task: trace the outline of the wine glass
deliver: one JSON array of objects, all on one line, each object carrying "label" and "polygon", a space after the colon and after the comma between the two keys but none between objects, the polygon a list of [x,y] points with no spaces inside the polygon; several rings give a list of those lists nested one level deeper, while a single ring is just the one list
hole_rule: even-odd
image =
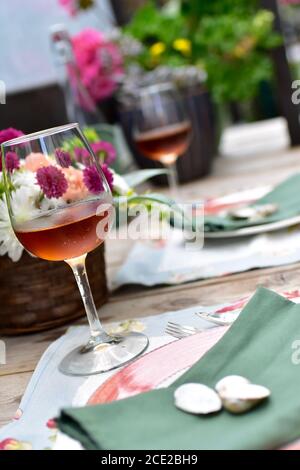
[{"label": "wine glass", "polygon": [[190,142],[192,127],[181,98],[179,94],[171,83],[164,83],[143,87],[139,91],[139,110],[134,117],[133,134],[135,143],[138,149],[143,155],[164,165],[168,170],[169,185],[173,198],[178,200],[178,184],[176,164],[178,157],[184,154],[187,150]]},{"label": "wine glass", "polygon": [[78,376],[95,374],[113,369],[130,361],[145,350],[148,344],[148,339],[145,335],[138,333],[111,335],[107,334],[101,325],[91,292],[85,266],[86,255],[102,244],[107,236],[113,220],[113,201],[111,191],[100,164],[78,125],[74,123],[22,136],[6,142],[2,146],[2,167],[7,204],[12,227],[16,236],[25,249],[34,256],[51,261],[65,261],[73,270],[86,312],[90,328],[90,337],[86,343],[69,352],[59,365],[60,371],[68,375]]}]

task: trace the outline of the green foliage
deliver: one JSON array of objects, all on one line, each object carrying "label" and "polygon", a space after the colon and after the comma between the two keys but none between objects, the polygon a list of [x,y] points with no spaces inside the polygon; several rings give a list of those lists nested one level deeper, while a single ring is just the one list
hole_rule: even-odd
[{"label": "green foliage", "polygon": [[213,16],[226,14],[230,14],[233,12],[241,14],[245,14],[254,13],[257,8],[257,0],[182,0],[178,2],[181,4],[182,13],[186,16],[200,17],[213,15]]},{"label": "green foliage", "polygon": [[241,101],[249,99],[256,94],[258,85],[264,80],[272,78],[272,64],[269,56],[266,51],[279,44],[279,37],[272,32],[273,16],[270,11],[260,10],[255,14],[248,17],[239,15],[235,13],[222,15],[215,17],[204,17],[201,23],[201,27],[196,31],[195,46],[198,54],[205,58],[205,65],[208,75],[208,86],[212,91],[217,101]]},{"label": "green foliage", "polygon": [[[281,43],[281,37],[272,31],[274,18],[272,12],[257,8],[257,0],[170,0],[162,10],[158,9],[152,1],[138,11],[129,26],[125,28],[125,33],[131,35],[140,41],[144,47],[143,51],[135,59],[147,70],[153,69],[160,65],[181,66],[192,64],[203,68],[207,71],[209,88],[218,102],[247,100],[255,95],[261,81],[270,79],[272,75],[272,66],[269,54],[270,49]],[[175,46],[178,39],[182,40],[179,48]]]},{"label": "green foliage", "polygon": [[[173,43],[176,38],[180,38],[187,37],[188,33],[188,27],[182,15],[171,12],[157,9],[153,1],[151,1],[145,6],[138,10],[132,22],[124,30],[125,34],[129,34],[143,43],[144,49],[136,60],[147,70],[151,70],[162,64],[173,66],[183,66],[187,62],[186,58],[173,47]],[[162,43],[165,47],[165,51],[159,54],[152,53],[152,46],[158,43]]]}]

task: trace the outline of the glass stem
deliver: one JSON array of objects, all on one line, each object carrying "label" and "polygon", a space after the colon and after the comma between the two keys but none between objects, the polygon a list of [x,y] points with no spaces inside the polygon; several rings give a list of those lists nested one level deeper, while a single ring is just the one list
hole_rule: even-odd
[{"label": "glass stem", "polygon": [[88,343],[83,349],[88,350],[99,344],[112,342],[114,339],[107,334],[104,330],[101,324],[95,304],[93,298],[87,274],[86,269],[85,263],[87,254],[86,254],[78,258],[74,258],[66,261],[66,262],[71,268],[74,274],[82,299],[84,305],[90,328],[91,333],[91,337]]},{"label": "glass stem", "polygon": [[171,197],[176,201],[178,201],[179,197],[178,184],[178,176],[177,172],[176,161],[172,163],[170,163],[165,165],[168,170],[168,178],[170,190]]}]

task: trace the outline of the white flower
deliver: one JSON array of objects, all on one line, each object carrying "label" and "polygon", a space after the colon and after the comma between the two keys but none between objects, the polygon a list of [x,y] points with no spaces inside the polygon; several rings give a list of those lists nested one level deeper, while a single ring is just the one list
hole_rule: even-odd
[{"label": "white flower", "polygon": [[14,172],[12,179],[13,184],[15,188],[23,188],[25,187],[30,188],[31,194],[30,199],[35,199],[36,203],[39,207],[41,211],[46,211],[58,208],[58,207],[65,206],[65,202],[63,198],[52,198],[50,199],[43,195],[39,186],[36,181],[36,174],[30,171],[24,171]]},{"label": "white flower", "polygon": [[[15,190],[11,194],[11,200],[10,202],[15,224],[20,224],[37,216],[40,212],[36,205],[36,201],[39,190],[28,186],[24,186]],[[6,254],[15,262],[20,259],[23,251],[23,247],[19,242],[12,228],[6,202],[6,201],[0,198],[0,255],[2,256]]]},{"label": "white flower", "polygon": [[37,196],[39,195],[39,191],[35,191],[32,187],[28,187],[24,186],[17,189],[11,193],[11,207],[13,215],[14,221],[17,224],[21,224],[36,217],[40,214],[40,210],[37,206]]},{"label": "white flower", "polygon": [[12,228],[6,202],[0,198],[0,256],[8,255],[12,260],[12,261],[17,262],[21,258],[23,251],[23,247],[18,240]]},{"label": "white flower", "polygon": [[12,182],[14,186],[14,187],[18,188],[25,187],[31,187],[34,192],[38,192],[41,190],[40,189],[36,181],[36,177],[35,173],[28,171],[24,170],[22,171],[17,171],[12,174]]},{"label": "white flower", "polygon": [[[57,208],[65,205],[65,201],[61,198],[57,199],[53,198],[49,199],[43,195],[39,186],[36,182],[36,175],[32,172],[24,170],[12,173],[12,182],[15,190],[11,192],[11,198],[10,202],[14,221],[14,224],[19,225],[40,215],[42,212]],[[23,252],[23,247],[18,240],[12,227],[4,195],[2,200],[0,197],[0,256],[8,255],[14,262],[19,261]],[[2,173],[0,173],[0,182],[2,177]]]},{"label": "white flower", "polygon": [[66,206],[66,203],[64,199],[62,198],[51,198],[51,199],[44,196],[40,204],[40,210],[42,211],[46,211],[59,208],[60,207],[62,207]]}]

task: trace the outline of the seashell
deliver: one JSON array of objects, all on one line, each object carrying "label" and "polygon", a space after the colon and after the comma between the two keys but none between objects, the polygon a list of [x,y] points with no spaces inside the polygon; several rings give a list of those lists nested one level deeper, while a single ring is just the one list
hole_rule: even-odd
[{"label": "seashell", "polygon": [[216,392],[212,389],[202,384],[192,383],[182,385],[175,390],[174,394],[175,406],[183,411],[193,414],[207,414],[214,413],[222,409],[222,403],[220,398]]},{"label": "seashell", "polygon": [[263,386],[250,383],[244,382],[238,380],[234,384],[234,380],[230,385],[229,381],[225,387],[224,387],[219,391],[219,395],[222,401],[224,408],[232,413],[237,414],[243,413],[251,409],[270,396],[271,393],[269,389]]},{"label": "seashell", "polygon": [[275,204],[262,204],[262,205],[242,207],[233,210],[229,212],[230,217],[240,220],[253,220],[263,218],[273,214],[278,210],[278,206]]},{"label": "seashell", "polygon": [[235,375],[230,375],[232,376],[227,376],[219,381],[217,383],[215,387],[216,391],[220,394],[222,391],[228,387],[234,387],[237,383],[237,385],[242,384],[249,383],[251,382],[247,379],[241,376]]}]

